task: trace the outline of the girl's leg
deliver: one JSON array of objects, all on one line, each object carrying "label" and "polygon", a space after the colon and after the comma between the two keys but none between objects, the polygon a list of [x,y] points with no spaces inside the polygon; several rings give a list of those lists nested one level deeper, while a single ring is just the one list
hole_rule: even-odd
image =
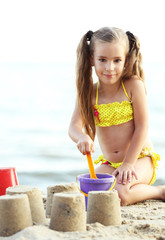
[{"label": "girl's leg", "polygon": [[119,196],[121,200],[121,205],[128,205],[136,203],[142,201],[151,199],[160,200],[165,200],[165,186],[152,186],[145,184],[141,183],[143,184],[138,183],[129,188],[128,189],[127,185],[117,184],[116,183],[115,188],[118,192]]},{"label": "girl's leg", "polygon": [[[152,186],[148,185],[153,175],[153,168],[152,161],[150,157],[146,157],[138,159],[135,165],[135,170],[139,180],[133,179],[131,183],[127,183],[126,185],[116,183],[114,188],[118,191],[119,196],[121,200],[121,205],[127,205],[150,199],[156,199],[165,200],[165,186]],[[111,167],[108,165],[104,164],[102,165],[96,169],[96,173],[108,173],[112,174],[114,170],[115,169]]]}]

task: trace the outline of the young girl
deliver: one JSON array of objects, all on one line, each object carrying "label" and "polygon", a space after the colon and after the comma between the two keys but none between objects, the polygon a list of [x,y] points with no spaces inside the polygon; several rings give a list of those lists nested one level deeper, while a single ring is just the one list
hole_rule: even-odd
[{"label": "young girl", "polygon": [[[96,133],[103,154],[95,162],[96,164],[101,162],[101,165],[96,169],[96,173],[106,173],[113,174],[117,179],[115,188],[118,192],[122,205],[126,205],[149,199],[165,199],[165,187],[161,186],[149,186],[155,182],[156,178],[155,170],[160,156],[153,152],[152,143],[147,135],[148,127],[148,120],[146,94],[142,64],[142,57],[140,51],[140,45],[138,39],[132,33],[123,31],[117,28],[102,28],[95,32],[90,31],[84,35],[79,44],[77,51],[77,100],[69,128],[69,135],[76,144],[79,150],[82,154],[90,153],[94,152],[94,139]],[[97,83],[93,85],[92,72],[92,67],[94,68],[98,79]]]}]

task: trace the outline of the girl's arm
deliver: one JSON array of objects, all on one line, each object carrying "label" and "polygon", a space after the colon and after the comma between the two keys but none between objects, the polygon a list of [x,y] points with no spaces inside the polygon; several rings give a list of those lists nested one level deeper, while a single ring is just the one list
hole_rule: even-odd
[{"label": "girl's arm", "polygon": [[118,183],[122,183],[125,184],[128,182],[126,181],[131,182],[132,175],[134,175],[137,180],[137,176],[135,172],[134,167],[140,153],[141,152],[145,142],[147,136],[148,126],[148,115],[147,106],[146,95],[145,91],[144,84],[141,80],[137,79],[131,79],[130,82],[131,86],[132,100],[133,104],[134,120],[134,125],[135,127],[133,136],[128,150],[123,162],[122,166],[114,171],[115,176],[119,175],[118,178]]},{"label": "girl's arm", "polygon": [[77,147],[81,153],[85,155],[87,153],[95,152],[94,151],[94,143],[91,138],[87,134],[83,132],[83,123],[80,114],[77,102],[75,106],[75,107],[71,120],[69,128],[68,133],[70,137],[77,145]]}]

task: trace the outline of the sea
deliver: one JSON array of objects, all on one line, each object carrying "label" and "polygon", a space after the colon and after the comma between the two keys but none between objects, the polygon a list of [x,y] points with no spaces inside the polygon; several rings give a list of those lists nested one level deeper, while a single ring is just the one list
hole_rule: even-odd
[{"label": "sea", "polygon": [[[45,192],[48,186],[76,181],[76,177],[80,174],[89,172],[86,157],[79,152],[75,143],[68,137],[68,128],[74,107],[76,97],[75,74],[75,64],[72,62],[32,63],[14,62],[8,62],[4,63],[0,63],[0,167],[15,167],[20,185],[26,185],[35,186]],[[145,62],[144,65],[146,80],[149,118],[149,134],[152,140],[154,146],[154,150],[161,155],[161,159],[157,173],[157,180],[155,185],[161,184],[165,184],[165,176],[164,172],[165,166],[165,63]],[[96,150],[92,157],[95,160],[101,153],[98,143],[96,138],[95,145]]]}]

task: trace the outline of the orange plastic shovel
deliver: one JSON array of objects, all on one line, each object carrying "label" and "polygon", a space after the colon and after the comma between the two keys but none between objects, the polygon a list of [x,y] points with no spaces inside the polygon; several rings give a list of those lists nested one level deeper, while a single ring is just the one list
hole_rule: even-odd
[{"label": "orange plastic shovel", "polygon": [[90,174],[90,177],[93,178],[97,179],[97,177],[95,173],[93,162],[91,156],[90,152],[88,155],[87,153],[87,157]]}]

